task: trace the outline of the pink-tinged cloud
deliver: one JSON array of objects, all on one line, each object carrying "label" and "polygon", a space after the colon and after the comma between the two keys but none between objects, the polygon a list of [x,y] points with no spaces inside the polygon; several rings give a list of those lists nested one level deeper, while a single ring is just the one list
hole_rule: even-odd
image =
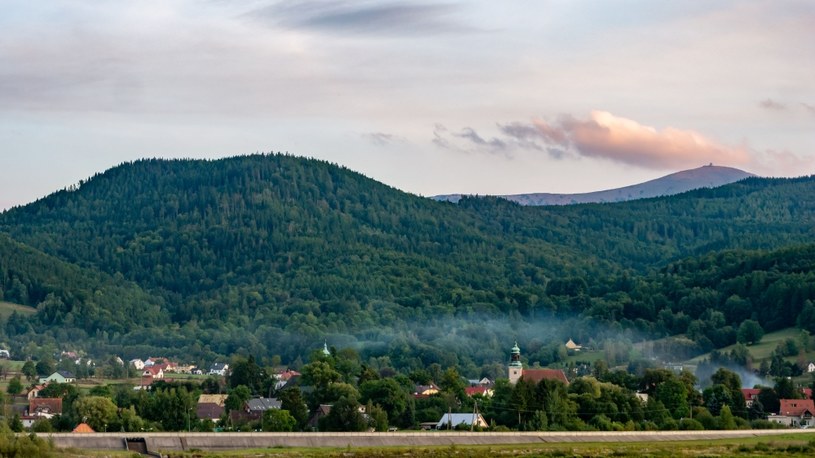
[{"label": "pink-tinged cloud", "polygon": [[550,124],[542,120],[535,120],[533,124],[538,130],[540,139],[547,143],[562,146],[570,146],[572,150],[585,157],[601,158],[642,167],[657,169],[674,169],[686,167],[696,167],[708,163],[735,166],[742,166],[751,163],[750,153],[743,148],[726,146],[715,142],[694,131],[669,127],[661,130],[603,111],[593,111],[588,120],[581,120],[570,117],[561,118],[556,124]]}]

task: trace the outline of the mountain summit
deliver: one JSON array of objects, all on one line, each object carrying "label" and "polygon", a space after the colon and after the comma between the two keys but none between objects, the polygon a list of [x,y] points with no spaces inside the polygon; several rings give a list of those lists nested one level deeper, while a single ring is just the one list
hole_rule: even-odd
[{"label": "mountain summit", "polygon": [[[538,193],[507,195],[498,196],[517,203],[530,206],[559,205],[590,203],[619,202],[647,198],[672,195],[700,188],[712,188],[735,182],[755,175],[735,168],[710,165],[678,172],[666,176],[642,183],[614,189],[586,193],[568,194]],[[461,194],[433,196],[434,200],[456,202],[462,198]]]}]

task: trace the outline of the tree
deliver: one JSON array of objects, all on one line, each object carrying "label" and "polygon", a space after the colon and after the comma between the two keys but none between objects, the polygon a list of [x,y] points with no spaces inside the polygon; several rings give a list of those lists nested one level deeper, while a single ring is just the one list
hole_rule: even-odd
[{"label": "tree", "polygon": [[293,431],[297,423],[296,419],[291,415],[289,411],[281,409],[269,409],[263,412],[261,425],[263,431],[272,432],[288,432]]},{"label": "tree", "polygon": [[37,372],[36,367],[34,362],[30,360],[27,360],[22,367],[21,372],[26,378],[29,382],[34,380],[37,376]]},{"label": "tree", "polygon": [[264,382],[268,377],[264,370],[256,362],[252,355],[247,359],[239,358],[233,364],[232,369],[229,375],[229,387],[234,388],[243,385],[249,388],[253,394],[260,392]]},{"label": "tree", "polygon": [[239,385],[230,392],[225,402],[225,407],[227,411],[242,410],[245,403],[252,396],[250,389],[244,385]]},{"label": "tree", "polygon": [[322,431],[340,431],[359,432],[364,431],[368,428],[368,424],[359,409],[359,404],[355,399],[343,397],[333,405],[328,415],[320,419],[319,429]]},{"label": "tree", "polygon": [[737,340],[739,343],[743,343],[747,345],[752,345],[760,342],[764,334],[764,331],[760,324],[756,321],[748,319],[742,322],[737,331]]},{"label": "tree", "polygon": [[288,411],[296,421],[296,427],[301,430],[303,429],[308,419],[308,408],[302,396],[301,391],[295,387],[293,388],[288,388],[279,393],[278,397],[281,399],[281,409]]},{"label": "tree", "polygon": [[24,388],[19,375],[12,378],[9,383],[7,389],[8,394],[12,395],[16,395],[21,393]]},{"label": "tree", "polygon": [[392,379],[382,379],[384,380],[367,381],[360,386],[361,401],[365,403],[371,402],[373,405],[377,405],[384,409],[388,414],[388,419],[389,423],[403,427],[412,426],[404,423],[404,413],[407,406],[407,393],[404,392],[397,382]]},{"label": "tree", "polygon": [[724,405],[721,409],[719,417],[719,425],[720,429],[727,430],[732,430],[737,429],[737,425],[734,417],[731,411],[729,406]]},{"label": "tree", "polygon": [[52,374],[55,370],[53,362],[47,359],[42,359],[36,363],[36,373],[41,376],[47,376]]},{"label": "tree", "polygon": [[74,404],[74,409],[78,417],[96,431],[102,432],[107,430],[108,425],[112,424],[118,420],[117,414],[118,410],[113,401],[108,398],[99,396],[80,397]]},{"label": "tree", "polygon": [[665,381],[657,387],[655,396],[657,400],[661,401],[671,414],[674,419],[678,420],[688,416],[690,412],[689,409],[685,385],[677,378],[673,378]]}]

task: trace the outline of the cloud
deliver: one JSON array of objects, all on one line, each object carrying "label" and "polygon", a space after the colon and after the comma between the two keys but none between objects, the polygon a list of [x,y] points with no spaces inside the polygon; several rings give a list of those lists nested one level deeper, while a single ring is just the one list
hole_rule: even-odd
[{"label": "cloud", "polygon": [[269,22],[291,28],[302,28],[354,34],[405,35],[419,36],[429,34],[441,34],[470,31],[475,30],[454,19],[460,14],[460,8],[449,4],[419,4],[401,1],[388,2],[368,1],[326,0],[317,2],[307,1],[283,1],[251,11],[247,16],[265,22]]},{"label": "cloud", "polygon": [[801,103],[801,104],[805,110],[809,112],[810,114],[815,115],[815,106],[807,104],[808,103]]},{"label": "cloud", "polygon": [[398,143],[406,143],[407,141],[402,137],[391,134],[380,132],[371,132],[360,135],[365,139],[377,146],[386,146]]},{"label": "cloud", "polygon": [[726,146],[715,142],[694,131],[670,127],[660,130],[602,111],[593,111],[588,119],[578,119],[571,116],[562,116],[554,124],[537,118],[530,123],[512,123],[498,126],[503,134],[516,140],[519,146],[540,151],[545,150],[554,157],[564,157],[567,150],[584,157],[599,158],[650,169],[672,169],[698,166],[710,162],[737,166],[750,164],[750,156],[744,148]]},{"label": "cloud", "polygon": [[786,105],[768,98],[760,102],[759,105],[760,107],[768,110],[779,111],[784,111],[787,109]]},{"label": "cloud", "polygon": [[[469,154],[482,153],[498,155],[502,155],[508,158],[512,157],[514,152],[520,149],[526,149],[537,147],[537,145],[510,137],[503,138],[493,137],[488,139],[482,136],[474,129],[470,127],[465,127],[456,132],[452,132],[443,125],[437,123],[434,129],[432,142],[437,146],[449,150]],[[545,149],[539,147],[541,152]]]}]

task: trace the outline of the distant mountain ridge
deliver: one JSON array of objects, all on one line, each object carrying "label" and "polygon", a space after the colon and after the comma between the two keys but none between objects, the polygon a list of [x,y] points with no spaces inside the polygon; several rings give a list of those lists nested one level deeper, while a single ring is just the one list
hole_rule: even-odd
[{"label": "distant mountain ridge", "polygon": [[[642,183],[619,188],[586,193],[567,194],[545,193],[537,193],[506,195],[496,196],[527,206],[565,205],[585,203],[595,203],[620,202],[648,198],[673,195],[696,189],[717,187],[735,182],[755,175],[735,168],[710,165],[678,172]],[[434,200],[442,201],[457,202],[462,198],[462,194],[432,196]]]}]

